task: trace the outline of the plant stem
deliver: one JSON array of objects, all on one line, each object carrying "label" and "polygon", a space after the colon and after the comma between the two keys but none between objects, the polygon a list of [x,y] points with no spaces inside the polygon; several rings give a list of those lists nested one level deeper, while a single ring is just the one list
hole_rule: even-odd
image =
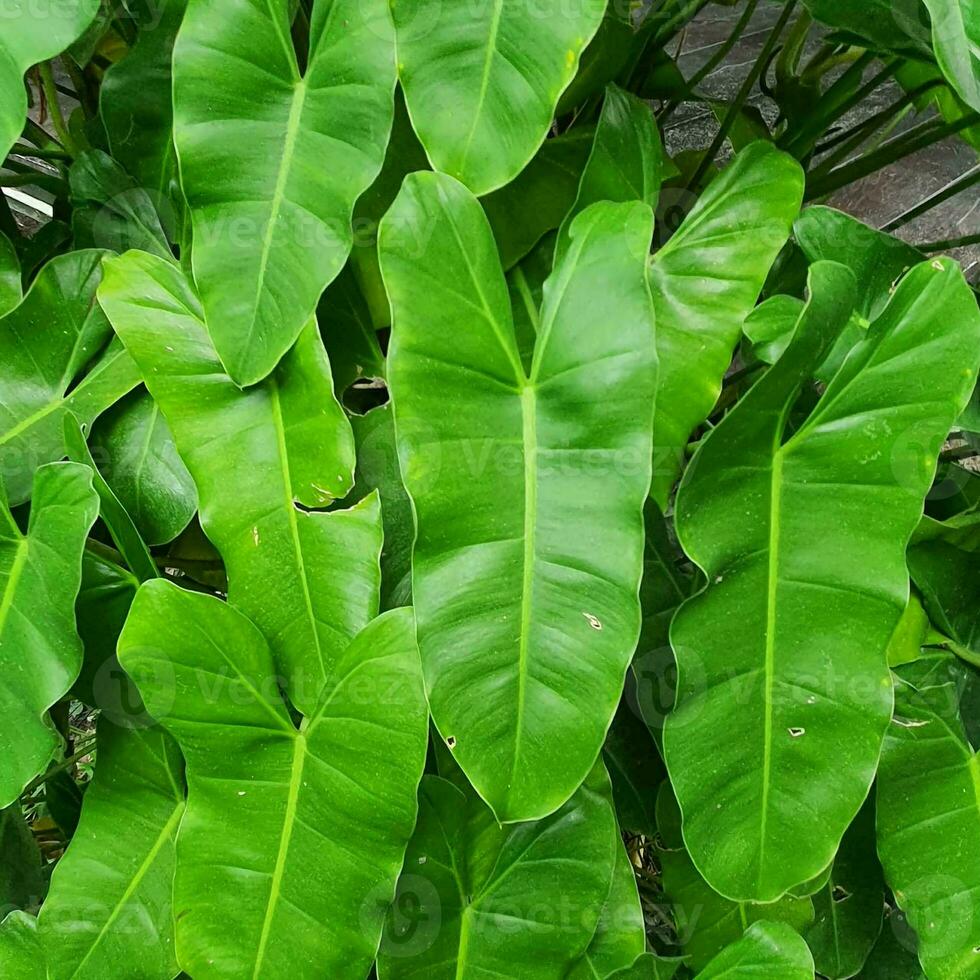
[{"label": "plant stem", "polygon": [[10,151],[10,154],[31,157],[43,160],[70,160],[69,155],[62,149],[54,149],[40,148],[21,143],[16,143]]},{"label": "plant stem", "polygon": [[45,98],[53,125],[60,141],[70,157],[74,158],[78,152],[78,148],[70,133],[61,109],[58,92],[56,87],[50,61],[40,63],[38,67],[39,74]]},{"label": "plant stem", "polygon": [[[698,85],[715,70],[728,54],[742,35],[758,4],[758,0],[748,0],[746,7],[733,30],[715,53],[691,78],[687,84],[689,94],[693,94]],[[667,105],[659,116],[658,121],[662,122],[669,118],[678,107],[685,99],[684,95],[672,99]]]},{"label": "plant stem", "polygon": [[821,160],[818,170],[828,170],[845,158],[874,132],[913,103],[926,92],[942,83],[934,79],[906,94],[879,112],[828,139],[816,147],[815,154],[822,154],[835,147],[845,145],[832,156]]},{"label": "plant stem", "polygon": [[66,73],[72,81],[75,96],[80,103],[87,119],[93,118],[97,113],[97,105],[84,74],[71,56],[66,53],[61,56],[61,63]]},{"label": "plant stem", "polygon": [[962,191],[980,182],[980,165],[977,165],[966,173],[955,179],[936,192],[917,204],[903,212],[883,226],[883,231],[891,232],[901,227]]},{"label": "plant stem", "polygon": [[21,795],[28,796],[51,778],[69,768],[86,755],[90,754],[96,743],[96,737],[93,736],[85,742],[83,747],[77,750],[70,756],[38,776],[27,785]]},{"label": "plant stem", "polygon": [[980,122],[980,113],[972,113],[955,122],[937,125],[926,123],[891,141],[850,163],[823,175],[818,175],[809,182],[806,193],[807,201],[827,195],[850,183],[863,178],[904,157],[926,148]]},{"label": "plant stem", "polygon": [[957,248],[976,244],[980,244],[980,232],[965,236],[915,246],[924,253],[931,253],[947,251]]},{"label": "plant stem", "polygon": [[715,138],[703,155],[695,172],[688,184],[687,189],[696,193],[701,182],[711,166],[744,104],[769,61],[770,56],[795,9],[798,0],[789,0],[778,20],[770,32],[762,49],[753,66],[727,111]]},{"label": "plant stem", "polygon": [[857,89],[851,89],[856,81],[862,78],[865,70],[876,58],[873,54],[866,52],[859,56],[843,75],[832,84],[822,96],[817,110],[807,118],[802,128],[795,131],[787,130],[777,142],[780,147],[798,158],[802,158],[810,152],[819,138],[835,121],[843,116],[862,101],[896,72],[900,62],[897,58],[886,62],[883,68]]}]

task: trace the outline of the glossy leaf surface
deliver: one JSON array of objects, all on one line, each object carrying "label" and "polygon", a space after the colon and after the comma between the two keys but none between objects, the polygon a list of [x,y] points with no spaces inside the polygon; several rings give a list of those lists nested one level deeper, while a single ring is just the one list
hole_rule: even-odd
[{"label": "glossy leaf surface", "polygon": [[974,748],[967,740],[957,704],[966,669],[947,653],[937,653],[897,669],[895,715],[885,740],[878,783],[878,847],[887,880],[918,937],[919,957],[926,976],[933,980],[963,980],[977,975],[980,940],[980,922],[976,914],[976,896],[980,888],[980,768]]},{"label": "glossy leaf surface", "polygon": [[645,102],[611,84],[607,89],[590,155],[582,173],[574,202],[562,224],[556,248],[556,261],[566,250],[568,243],[568,230],[575,217],[590,205],[599,201],[640,201],[656,209],[663,173],[664,153],[656,123],[650,108]]},{"label": "glossy leaf surface", "polygon": [[[649,448],[655,372],[652,313],[644,270],[653,216],[643,204],[596,205],[574,223],[570,251],[545,286],[538,339],[529,375],[519,358],[507,289],[489,228],[476,200],[456,180],[438,174],[410,176],[380,232],[381,263],[395,316],[389,370],[403,480],[415,506],[418,534],[414,550],[413,588],[427,688],[434,721],[477,790],[502,821],[528,820],[550,814],[566,800],[592,767],[614,712],[639,628],[638,588],[643,548],[642,507],[650,475],[642,456]],[[404,237],[387,231],[424,226],[432,230],[421,257],[404,248]],[[616,331],[596,331],[595,323],[616,323]],[[615,294],[599,286],[615,281]]]},{"label": "glossy leaf surface", "polygon": [[790,434],[784,422],[802,384],[829,348],[853,305],[853,278],[841,265],[820,263],[812,268],[812,297],[787,352],[706,438],[677,495],[677,533],[685,550],[707,574],[709,585],[677,613],[670,632],[679,670],[677,707],[667,722],[664,739],[667,765],[684,815],[684,836],[695,864],[716,890],[731,898],[770,901],[825,869],[869,789],[890,713],[891,689],[886,661],[886,646],[906,604],[908,583],[903,549],[919,519],[941,445],[970,393],[980,351],[980,315],[957,267],[947,260],[919,265],[901,283],[887,308],[845,362],[806,421]]},{"label": "glossy leaf surface", "polygon": [[[394,906],[389,916],[379,962],[379,980],[397,980],[423,976],[431,980],[510,975],[516,962],[521,964],[521,976],[533,980],[563,976],[588,947],[611,886],[619,842],[606,777],[598,768],[565,805],[544,820],[499,827],[490,811],[470,788],[429,774],[422,779],[418,825],[410,843]],[[407,929],[397,910],[415,905],[424,915],[422,930]],[[568,896],[576,911],[563,916],[555,896]]]},{"label": "glossy leaf surface", "polygon": [[104,123],[113,157],[126,167],[146,191],[151,192],[161,204],[168,198],[171,181],[176,180],[177,161],[173,143],[172,59],[174,43],[187,6],[187,0],[169,0],[165,3],[156,3],[151,0],[133,0],[127,5],[139,26],[139,34],[130,52],[107,71],[100,90],[100,114]]},{"label": "glossy leaf surface", "polygon": [[931,15],[933,49],[940,68],[960,97],[975,110],[980,111],[980,10],[972,0],[922,0]]},{"label": "glossy leaf surface", "polygon": [[90,443],[92,451],[111,486],[150,546],[171,542],[187,525],[197,510],[197,492],[190,474],[178,454],[168,425],[155,401],[144,389],[133,392],[103,415],[93,427]]},{"label": "glossy leaf surface", "polygon": [[17,980],[47,980],[47,976],[42,949],[37,932],[36,918],[22,911],[13,911],[0,922],[0,975],[19,978]]},{"label": "glossy leaf surface", "polygon": [[289,4],[283,0],[190,0],[174,50],[174,129],[183,190],[190,208],[194,234],[193,269],[216,350],[229,375],[240,385],[250,385],[266,377],[310,321],[321,293],[343,268],[352,244],[351,217],[355,201],[379,173],[392,121],[395,77],[394,39],[385,0],[316,0],[310,21],[310,41],[305,70],[301,71],[290,35]]},{"label": "glossy leaf surface", "polygon": [[[198,489],[202,526],[221,554],[228,572],[230,602],[251,617],[268,638],[294,704],[307,713],[313,710],[330,669],[351,639],[377,612],[382,519],[374,496],[348,511],[311,511],[345,495],[352,485],[354,446],[351,429],[333,395],[329,367],[315,324],[310,326],[273,375],[262,384],[242,392],[224,372],[204,327],[201,307],[179,270],[171,264],[140,252],[107,261],[100,301],[142,371],[150,392],[170,426],[178,449]],[[277,602],[269,603],[269,582],[277,583]],[[337,577],[331,569],[339,561],[347,574]]]},{"label": "glossy leaf surface", "polygon": [[85,539],[98,514],[98,503],[88,468],[72,463],[55,463],[39,468],[34,479],[34,492],[27,534],[22,534],[5,503],[0,499],[0,685],[0,712],[6,721],[0,730],[0,753],[4,761],[0,771],[0,808],[10,805],[34,776],[43,771],[61,741],[47,717],[47,710],[68,691],[80,669],[82,654],[74,619],[74,605],[81,578],[81,557]]},{"label": "glossy leaf surface", "polygon": [[814,980],[814,967],[812,957],[802,938],[785,923],[760,921],[750,926],[743,937],[720,953],[697,976],[697,980],[773,980],[776,976],[781,980]]},{"label": "glossy leaf surface", "polygon": [[28,498],[35,467],[64,457],[63,429],[65,412],[71,412],[87,425],[140,381],[136,366],[117,342],[105,346],[113,331],[95,300],[103,252],[88,249],[56,258],[43,268],[22,303],[0,320],[0,359],[5,367],[0,382],[0,467],[11,504],[19,504]]},{"label": "glossy leaf surface", "polygon": [[102,980],[109,975],[124,980],[171,980],[178,972],[174,950],[171,896],[175,861],[175,839],[184,808],[183,760],[174,740],[159,727],[124,730],[105,720],[99,723],[97,771],[86,793],[78,829],[54,872],[50,891],[39,918],[39,928],[51,980]]},{"label": "glossy leaf surface", "polygon": [[656,312],[659,373],[652,496],[663,510],[671,487],[680,472],[690,432],[706,418],[716,400],[745,316],[753,309],[773,261],[786,240],[803,196],[803,174],[796,162],[767,143],[756,143],[743,150],[701,196],[675,234],[654,256],[650,268],[650,280]]},{"label": "glossy leaf surface", "polygon": [[21,273],[19,260],[14,247],[9,238],[0,233],[0,317],[5,316],[8,312],[19,304],[22,298]]},{"label": "glossy leaf surface", "polygon": [[392,6],[398,42],[399,74],[412,122],[434,168],[458,179],[479,196],[510,182],[524,169],[546,137],[560,95],[574,77],[582,51],[599,28],[606,5],[605,0],[548,0],[532,5],[512,0],[494,0],[476,5],[434,4],[424,0],[405,0]]},{"label": "glossy leaf surface", "polygon": [[315,710],[298,730],[279,695],[271,651],[259,631],[231,606],[158,580],[141,586],[119,644],[120,662],[134,677],[151,712],[177,738],[187,762],[188,806],[178,837],[174,904],[179,964],[195,978],[311,978],[364,975],[370,967],[416,817],[416,789],[422,773],[427,739],[427,717],[410,610],[396,610],[368,624],[340,658]]},{"label": "glossy leaf surface", "polygon": [[4,31],[0,41],[0,160],[5,158],[24,126],[28,105],[23,76],[31,66],[57,55],[82,34],[94,18],[99,8],[99,0],[73,0],[44,6],[40,16],[37,6],[29,0],[10,0],[3,12]]}]

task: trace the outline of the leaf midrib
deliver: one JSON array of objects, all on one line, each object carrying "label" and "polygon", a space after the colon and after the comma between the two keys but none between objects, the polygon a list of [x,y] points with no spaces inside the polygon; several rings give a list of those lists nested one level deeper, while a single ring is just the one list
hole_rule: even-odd
[{"label": "leaf midrib", "polygon": [[142,862],[119,899],[115,904],[110,914],[90,946],[87,952],[71,975],[72,980],[79,975],[133,895],[152,866],[165,843],[170,837],[182,817],[185,807],[184,801],[180,800],[174,808],[170,816]]},{"label": "leaf midrib", "polygon": [[306,757],[307,738],[300,732],[296,732],[295,737],[286,805],[276,862],[273,873],[269,896],[265,911],[252,977],[256,980],[260,975],[271,932],[271,927],[279,900],[286,862],[295,821],[299,794]]},{"label": "leaf midrib", "polygon": [[495,0],[491,20],[482,74],[480,87],[470,129],[460,157],[460,174],[465,173],[476,131],[483,114],[489,85],[503,8],[504,0]]}]

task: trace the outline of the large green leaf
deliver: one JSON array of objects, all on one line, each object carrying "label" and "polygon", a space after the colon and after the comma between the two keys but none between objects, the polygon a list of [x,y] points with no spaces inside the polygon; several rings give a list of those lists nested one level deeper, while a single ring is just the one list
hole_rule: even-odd
[{"label": "large green leaf", "polygon": [[159,580],[142,585],[119,643],[119,660],[137,683],[150,710],[177,739],[187,761],[188,805],[178,836],[174,905],[179,965],[195,978],[312,978],[365,975],[375,957],[383,923],[417,814],[416,793],[426,754],[427,716],[411,610],[394,610],[368,624],[337,662],[315,710],[297,729],[277,690],[273,657],[259,630],[229,605]]},{"label": "large green leaf", "polygon": [[0,467],[11,504],[19,504],[28,498],[35,467],[64,457],[63,425],[65,412],[72,411],[84,424],[90,424],[98,415],[139,383],[139,373],[119,343],[110,344],[89,368],[113,331],[95,300],[103,252],[84,249],[54,259],[44,267],[22,303],[0,320],[0,362],[4,367],[0,383]]},{"label": "large green leaf", "polygon": [[885,649],[909,597],[904,548],[922,513],[943,441],[970,394],[980,353],[980,316],[972,293],[954,262],[938,260],[918,265],[900,284],[887,308],[845,362],[810,415],[792,434],[785,423],[801,386],[824,356],[852,308],[854,279],[840,264],[818,263],[811,269],[812,295],[788,350],[702,443],[677,494],[677,531],[683,548],[708,575],[708,587],[679,611],[670,631],[679,671],[677,703],[664,734],[666,761],[684,816],[684,836],[694,862],[713,888],[733,899],[771,900],[826,869],[871,783],[892,704]]},{"label": "large green leaf", "polygon": [[952,86],[964,101],[975,110],[980,111],[980,9],[974,0],[922,0],[931,15],[933,49],[937,62]]},{"label": "large green leaf", "polygon": [[716,893],[701,876],[684,848],[679,808],[668,783],[664,783],[657,798],[658,861],[662,870],[662,884],[673,915],[679,943],[690,967],[696,971],[707,965],[711,959],[731,944],[738,941],[748,926],[761,920],[786,923],[799,932],[806,930],[814,922],[814,906],[811,898],[788,895],[771,903],[734,902]]},{"label": "large green leaf", "polygon": [[229,375],[241,386],[266,378],[312,317],[321,293],[343,268],[352,244],[351,218],[354,204],[379,173],[392,123],[395,76],[394,40],[386,0],[315,0],[309,26],[310,42],[304,71],[300,68],[290,35],[290,4],[284,0],[190,0],[174,50],[174,128],[182,185],[191,213],[194,238],[192,265],[215,347]]},{"label": "large green leaf", "polygon": [[79,825],[69,847],[55,868],[49,893],[39,916],[39,928],[51,980],[102,980],[110,976],[119,980],[171,980],[177,973],[171,900],[177,829],[184,811],[183,761],[175,741],[160,728],[121,729],[103,717],[98,726],[98,761],[92,784],[86,791]]},{"label": "large green leaf", "polygon": [[[510,977],[518,968],[522,980],[548,980],[565,975],[589,945],[611,887],[619,841],[606,777],[600,766],[558,811],[539,821],[500,827],[487,807],[465,783],[428,775],[422,781],[418,824],[409,846],[396,900],[389,914],[379,960],[379,978],[386,980]],[[411,909],[412,919],[401,916]]]},{"label": "large green leaf", "polygon": [[13,911],[0,922],[0,975],[21,980],[48,980],[41,944],[38,936],[36,919],[32,915],[19,911]]},{"label": "large green leaf", "polygon": [[869,798],[845,834],[826,883],[813,897],[816,921],[803,933],[813,955],[818,973],[829,980],[842,980],[858,975],[881,933],[884,908],[884,883],[875,845],[875,815],[873,800]]},{"label": "large green leaf", "polygon": [[849,215],[829,207],[811,206],[804,210],[794,225],[794,235],[808,261],[832,260],[848,266],[854,274],[857,282],[856,310],[865,318],[874,318],[883,310],[890,297],[891,289],[906,272],[925,258],[923,254],[902,240],[872,228]]},{"label": "large green leaf", "polygon": [[[485,215],[463,186],[445,175],[417,174],[409,178],[379,233],[382,268],[395,315],[389,369],[403,479],[415,506],[418,532],[414,553],[413,588],[426,681],[434,722],[474,786],[503,822],[549,815],[567,799],[591,769],[615,710],[641,622],[637,595],[642,559],[642,506],[650,476],[642,455],[649,447],[656,366],[651,305],[644,271],[653,215],[644,204],[598,204],[578,217],[566,259],[546,283],[532,368],[526,375],[518,353],[507,288]],[[405,228],[430,229],[422,255],[408,246]],[[596,331],[595,323],[615,323],[616,331]]]},{"label": "large green leaf", "polygon": [[887,880],[919,938],[919,959],[929,980],[966,980],[977,976],[980,958],[980,919],[976,913],[980,882],[980,761],[967,739],[958,708],[958,696],[967,670],[949,654],[940,652],[897,669],[895,715],[885,740],[878,783],[877,845]]},{"label": "large green leaf", "polygon": [[641,201],[656,209],[663,174],[664,152],[650,105],[612,84],[607,89],[591,152],[580,179],[575,199],[562,224],[557,240],[556,263],[568,247],[568,230],[575,217],[591,204],[600,201]]},{"label": "large green leaf", "polygon": [[0,40],[0,162],[5,158],[22,130],[27,114],[27,95],[23,76],[30,67],[59,54],[82,34],[94,18],[99,8],[99,0],[73,0],[45,5],[41,8],[31,0],[8,0],[3,9],[3,31]]},{"label": "large green leaf", "polygon": [[[180,454],[198,487],[202,527],[220,552],[229,573],[229,599],[264,631],[285,677],[291,702],[307,714],[313,709],[332,666],[352,638],[377,613],[381,517],[376,495],[347,511],[313,511],[346,494],[353,483],[354,443],[350,427],[333,394],[329,365],[315,326],[309,326],[276,370],[263,384],[241,391],[225,373],[205,330],[201,306],[178,268],[156,257],[135,252],[108,260],[100,300],[142,373],[174,436]],[[275,588],[276,602],[269,602],[269,587]]]},{"label": "large green leaf", "polygon": [[173,437],[159,407],[149,394],[141,388],[128,396],[105,413],[93,427],[89,445],[109,484],[133,520],[148,544],[159,545],[172,541],[187,526],[197,509],[197,495],[193,481],[175,447]]},{"label": "large green leaf", "polygon": [[475,5],[432,3],[428,0],[403,0],[392,5],[398,44],[398,70],[412,122],[434,168],[460,180],[479,196],[509,183],[527,166],[547,135],[558,100],[575,75],[580,55],[601,24],[607,0],[545,0],[532,4],[510,0],[493,0]]},{"label": "large green leaf", "polygon": [[20,531],[0,493],[0,679],[0,714],[5,720],[0,732],[0,808],[14,802],[28,782],[45,767],[61,741],[47,718],[47,710],[67,692],[81,667],[82,651],[75,625],[74,605],[81,578],[81,557],[85,539],[98,514],[98,502],[88,468],[74,463],[52,463],[39,468],[35,475],[30,521],[26,535]]},{"label": "large green leaf", "polygon": [[174,43],[187,6],[187,0],[167,0],[166,4],[152,0],[129,0],[127,8],[139,25],[139,34],[128,54],[109,68],[100,86],[100,112],[113,156],[137,179],[145,190],[154,194],[154,199],[161,207],[169,196],[170,184],[176,177],[176,159],[172,136],[173,114],[171,67]]},{"label": "large green leaf", "polygon": [[664,510],[671,487],[680,472],[689,435],[708,415],[718,396],[746,315],[753,309],[773,261],[787,239],[803,195],[803,173],[796,161],[765,143],[756,143],[743,150],[697,201],[676,233],[651,261],[650,278],[657,319],[657,349],[660,360],[652,495]]},{"label": "large green leaf", "polygon": [[749,927],[741,939],[717,955],[697,976],[696,980],[774,980],[814,980],[814,964],[806,944],[794,930],[784,923],[760,921]]},{"label": "large green leaf", "polygon": [[804,0],[805,5],[814,18],[853,37],[866,40],[867,46],[885,51],[898,51],[927,56],[930,52],[928,30],[920,13],[921,0]]}]

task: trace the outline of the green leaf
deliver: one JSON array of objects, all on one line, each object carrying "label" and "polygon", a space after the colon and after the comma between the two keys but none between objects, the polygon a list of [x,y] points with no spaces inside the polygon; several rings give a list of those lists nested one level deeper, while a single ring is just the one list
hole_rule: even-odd
[{"label": "green leaf", "polygon": [[631,18],[630,4],[614,1],[608,5],[600,26],[581,56],[577,73],[559,101],[555,114],[560,117],[599,93],[618,76],[629,60],[634,33]]},{"label": "green leaf", "polygon": [[83,656],[74,621],[74,605],[81,578],[81,558],[84,541],[98,514],[98,502],[88,468],[72,463],[54,463],[39,468],[36,473],[28,533],[22,534],[5,503],[0,498],[0,577],[4,583],[0,605],[0,714],[5,719],[0,735],[0,754],[5,762],[0,771],[0,806],[7,807],[17,798],[28,782],[44,769],[61,741],[47,718],[47,710],[68,691],[78,673]]},{"label": "green leaf", "polygon": [[590,205],[599,201],[629,202],[640,200],[656,210],[663,174],[664,151],[650,105],[611,84],[607,89],[591,152],[581,177],[574,202],[562,223],[556,247],[556,266],[568,248],[568,230],[575,217]]},{"label": "green leaf", "polygon": [[6,157],[24,126],[28,108],[26,87],[23,77],[29,68],[60,53],[82,34],[95,17],[99,7],[99,0],[75,0],[71,2],[46,5],[42,14],[31,0],[9,0],[3,11],[3,34],[0,40],[0,162]]},{"label": "green leaf", "polygon": [[628,674],[626,691],[607,735],[603,750],[603,758],[610,776],[618,820],[624,831],[651,837],[656,833],[656,818],[655,814],[657,794],[666,773],[649,729],[635,711],[636,698],[635,687]]},{"label": "green leaf", "polygon": [[899,51],[921,56],[930,54],[928,31],[919,12],[921,0],[804,0],[805,5],[814,18],[831,27],[840,29],[853,36],[870,42],[870,46],[885,51]]},{"label": "green leaf", "polygon": [[427,749],[427,715],[410,610],[395,610],[371,622],[338,660],[316,708],[297,730],[279,694],[271,651],[259,631],[229,605],[159,580],[142,585],[119,643],[120,662],[136,681],[152,714],[177,738],[187,762],[188,807],[178,835],[174,906],[179,964],[197,980],[235,976],[298,978],[366,974],[375,956],[384,919],[417,815],[416,793]]},{"label": "green leaf", "polygon": [[426,0],[402,0],[391,7],[397,35],[399,76],[414,127],[434,168],[458,179],[479,197],[510,182],[527,166],[547,135],[559,98],[576,74],[581,53],[600,26],[607,0],[548,0],[532,5],[496,0],[474,6],[430,3]]},{"label": "green leaf", "polygon": [[607,980],[671,980],[683,964],[683,959],[660,957],[653,953],[643,953],[630,966],[610,974]]},{"label": "green leaf", "polygon": [[840,264],[819,263],[811,268],[812,296],[788,350],[701,444],[677,496],[677,532],[683,548],[706,573],[709,585],[677,613],[670,631],[679,671],[677,704],[664,732],[667,767],[685,817],[685,838],[696,866],[715,889],[732,899],[772,900],[825,869],[869,789],[890,711],[890,686],[885,650],[909,597],[903,547],[918,523],[945,436],[968,398],[980,352],[980,313],[958,267],[947,259],[918,265],[899,285],[888,307],[846,361],[806,420],[791,434],[785,422],[802,384],[829,349],[853,305],[854,279]]},{"label": "green leaf", "polygon": [[98,707],[103,715],[120,725],[140,720],[145,712],[132,684],[119,665],[116,656],[116,644],[140,581],[131,572],[100,555],[85,550],[82,562],[82,580],[76,603],[76,622],[84,653],[82,668],[73,688],[73,696],[93,707]]},{"label": "green leaf", "polygon": [[795,931],[783,922],[759,921],[750,926],[741,939],[717,955],[697,976],[696,980],[770,980],[777,977],[781,980],[813,980],[814,974],[813,960],[805,943]]},{"label": "green leaf", "polygon": [[646,943],[644,918],[639,899],[633,865],[621,842],[617,849],[611,887],[602,909],[592,940],[580,959],[565,975],[570,980],[592,980],[597,977],[606,977],[618,970],[629,966],[644,952]]},{"label": "green leaf", "polygon": [[[99,298],[117,331],[141,369],[151,394],[170,426],[178,451],[197,485],[202,526],[221,554],[229,575],[229,601],[254,621],[269,640],[294,706],[309,714],[333,665],[355,634],[377,614],[381,520],[377,497],[373,496],[347,511],[311,511],[347,494],[352,484],[354,442],[349,423],[333,395],[329,364],[313,323],[266,382],[243,391],[224,373],[204,326],[201,306],[178,268],[156,257],[135,252],[108,260]],[[276,602],[268,601],[271,582],[276,590]]]},{"label": "green leaf", "polygon": [[695,971],[705,967],[714,956],[739,939],[750,924],[763,920],[786,923],[799,933],[805,930],[814,922],[814,905],[810,898],[787,895],[773,903],[734,902],[716,893],[699,873],[683,845],[680,814],[675,797],[669,785],[665,782],[657,798],[657,828],[659,836],[657,859],[662,869],[662,884],[672,911],[679,941],[689,965]]},{"label": "green leaf", "polygon": [[177,162],[172,139],[173,116],[171,67],[174,43],[187,6],[187,0],[167,0],[166,4],[147,0],[129,0],[127,7],[139,24],[139,34],[128,54],[108,68],[100,88],[100,115],[105,127],[112,156],[150,192],[156,205],[162,205],[170,196],[171,184],[177,178]]},{"label": "green leaf", "polygon": [[315,0],[310,23],[310,43],[305,71],[301,71],[290,36],[289,5],[286,0],[242,5],[235,0],[190,0],[174,50],[174,132],[183,190],[191,213],[194,239],[192,265],[215,348],[230,377],[241,386],[265,379],[310,321],[322,292],[343,268],[352,245],[351,217],[355,202],[380,172],[392,123],[395,76],[394,40],[386,0]]},{"label": "green leaf", "polygon": [[931,15],[933,49],[937,62],[952,86],[964,101],[975,110],[980,111],[980,10],[972,0],[922,0]]},{"label": "green leaf", "polygon": [[55,258],[43,268],[22,303],[0,320],[0,362],[5,366],[0,382],[0,466],[11,505],[27,500],[36,466],[61,459],[65,454],[63,431],[65,413],[72,412],[85,426],[140,382],[136,367],[118,342],[105,346],[113,331],[95,300],[103,251],[85,250]]},{"label": "green leaf", "polygon": [[0,811],[0,915],[4,915],[15,909],[36,909],[40,904],[46,891],[46,883],[42,870],[43,858],[30,828],[27,824],[20,802],[15,800],[11,805]]},{"label": "green leaf", "polygon": [[369,307],[357,283],[353,268],[350,263],[326,290],[320,302],[317,318],[324,344],[329,356],[335,389],[342,402],[349,389],[356,381],[384,379],[386,375],[386,366]]},{"label": "green leaf", "polygon": [[849,215],[829,207],[812,206],[805,209],[794,225],[794,235],[808,261],[812,263],[822,260],[836,261],[851,269],[857,282],[856,310],[867,319],[877,317],[886,305],[898,280],[910,269],[925,259],[923,254],[900,239],[872,228]]},{"label": "green leaf", "polygon": [[522,261],[508,271],[507,278],[516,339],[521,362],[526,372],[530,371],[534,348],[540,323],[539,313],[543,300],[543,286],[552,272],[556,238],[556,232],[551,232],[544,237]]},{"label": "green leaf", "polygon": [[123,729],[102,718],[98,727],[98,761],[92,783],[86,792],[79,826],[67,850],[54,869],[50,891],[40,913],[38,925],[51,980],[99,980],[111,976],[138,977],[142,980],[171,980],[178,972],[174,951],[172,895],[177,829],[184,811],[183,761],[175,741],[159,727]]},{"label": "green leaf", "polygon": [[804,934],[819,974],[829,980],[841,980],[858,975],[881,933],[884,907],[884,882],[875,846],[875,816],[873,800],[869,798],[843,837],[840,849],[834,860],[827,883],[813,898],[816,916],[813,924]]},{"label": "green leaf", "polygon": [[157,577],[156,565],[131,518],[102,476],[95,464],[84,438],[84,434],[73,415],[65,418],[65,439],[67,454],[71,460],[89,467],[92,472],[93,485],[99,497],[99,513],[113,540],[133,574],[141,581]]},{"label": "green leaf", "polygon": [[0,233],[0,317],[4,316],[21,302],[22,295],[20,263],[14,246],[4,234]]},{"label": "green leaf", "polygon": [[[522,980],[536,980],[564,976],[589,945],[613,879],[617,848],[621,847],[610,802],[608,781],[600,766],[558,811],[539,821],[501,827],[469,786],[427,774],[421,782],[418,824],[409,846],[395,901],[389,913],[378,963],[380,980],[394,980],[422,976],[430,980],[452,980],[463,977],[512,976],[518,963]],[[574,902],[574,913],[562,908],[562,896]]]},{"label": "green leaf", "polygon": [[185,529],[197,510],[197,494],[192,478],[176,450],[172,434],[157,404],[144,389],[132,393],[104,414],[93,427],[89,442],[94,456],[104,472],[108,484],[132,518],[144,539],[149,545],[161,545],[173,540]]},{"label": "green leaf", "polygon": [[978,758],[966,737],[958,709],[958,695],[967,669],[947,653],[939,652],[896,670],[895,714],[884,744],[878,781],[877,806],[878,851],[896,900],[919,937],[919,959],[929,980],[960,980],[975,976],[980,958],[980,921],[976,914],[976,895],[980,889],[980,803]]},{"label": "green leaf", "polygon": [[168,239],[151,198],[111,157],[97,149],[84,152],[72,164],[69,177],[74,208],[72,218],[75,247],[97,247],[122,252],[132,249],[140,249],[173,261]]},{"label": "green leaf", "polygon": [[968,551],[950,542],[939,539],[918,544],[909,549],[907,557],[911,577],[922,595],[923,602],[933,623],[951,641],[950,648],[968,662],[980,668],[980,553]]},{"label": "green leaf", "polygon": [[384,536],[381,554],[381,609],[388,609],[411,604],[411,561],[415,532],[411,501],[404,488],[399,468],[392,409],[389,402],[362,416],[351,417],[357,445],[357,474],[353,497],[358,500],[377,490],[380,497],[384,529]]},{"label": "green leaf", "polygon": [[487,196],[481,201],[494,234],[503,267],[507,271],[527,255],[547,232],[559,227],[575,200],[582,172],[591,150],[594,134],[591,128],[577,127],[559,136],[546,140],[530,162],[515,179]]},{"label": "green leaf", "polygon": [[658,351],[660,366],[657,399],[657,424],[652,495],[663,510],[672,485],[680,472],[689,435],[708,415],[717,398],[745,317],[754,307],[771,266],[787,238],[803,196],[803,173],[796,161],[765,143],[754,144],[742,151],[700,197],[676,233],[654,257],[650,267],[650,281],[656,310]]},{"label": "green leaf", "polygon": [[876,944],[863,969],[859,975],[862,980],[925,980],[916,955],[916,938],[900,909],[889,907],[882,931]]},{"label": "green leaf", "polygon": [[[599,204],[578,216],[567,257],[545,285],[538,340],[530,375],[520,363],[507,289],[492,236],[479,204],[458,182],[442,174],[409,176],[380,233],[382,268],[395,317],[388,367],[403,480],[415,507],[418,532],[414,554],[413,585],[423,663],[434,722],[474,786],[503,822],[542,818],[565,802],[592,767],[614,713],[639,629],[638,589],[643,547],[642,508],[650,473],[641,456],[649,447],[655,371],[652,313],[644,269],[653,216],[644,204]],[[430,229],[423,254],[409,246],[405,228]],[[593,330],[596,320],[617,323],[615,334]]]},{"label": "green leaf", "polygon": [[48,980],[41,943],[37,933],[36,918],[22,911],[13,911],[0,922],[0,975],[21,980]]}]

